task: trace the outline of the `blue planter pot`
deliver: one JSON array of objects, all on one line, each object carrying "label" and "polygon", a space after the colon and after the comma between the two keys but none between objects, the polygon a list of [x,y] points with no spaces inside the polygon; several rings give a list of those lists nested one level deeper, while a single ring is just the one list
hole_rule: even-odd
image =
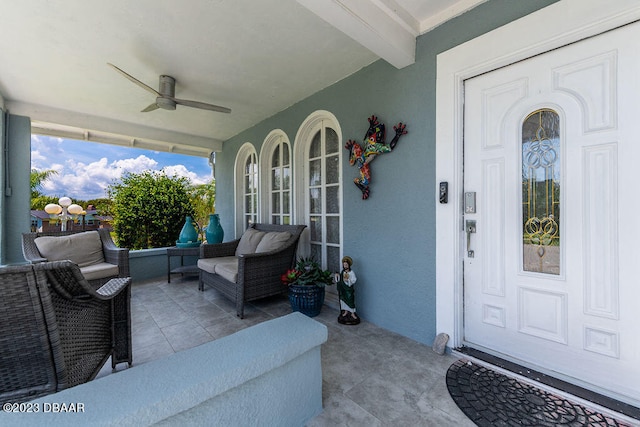
[{"label": "blue planter pot", "polygon": [[209,223],[205,229],[205,232],[207,243],[211,244],[218,243],[222,243],[224,236],[224,232],[222,227],[221,227],[218,214],[209,214]]},{"label": "blue planter pot", "polygon": [[325,288],[318,286],[303,286],[289,285],[289,299],[291,307],[294,312],[298,311],[310,317],[315,317],[320,313],[325,297]]}]

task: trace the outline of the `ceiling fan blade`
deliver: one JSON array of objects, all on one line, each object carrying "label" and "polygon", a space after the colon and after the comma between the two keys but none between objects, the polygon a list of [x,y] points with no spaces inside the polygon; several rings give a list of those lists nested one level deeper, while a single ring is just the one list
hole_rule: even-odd
[{"label": "ceiling fan blade", "polygon": [[144,83],[135,78],[116,66],[110,63],[106,63],[113,68],[129,80],[157,96],[161,96],[161,94],[157,91]]},{"label": "ceiling fan blade", "polygon": [[203,109],[213,111],[224,113],[231,113],[231,109],[224,107],[219,106],[196,101],[178,99],[176,98],[170,98],[178,104],[195,108]]},{"label": "ceiling fan blade", "polygon": [[149,112],[157,109],[160,107],[156,104],[158,103],[153,103],[151,104],[144,109],[140,111],[142,112]]}]

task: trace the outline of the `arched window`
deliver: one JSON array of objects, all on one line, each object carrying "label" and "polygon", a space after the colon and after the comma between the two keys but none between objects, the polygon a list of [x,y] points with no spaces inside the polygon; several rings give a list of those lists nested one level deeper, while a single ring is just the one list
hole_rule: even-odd
[{"label": "arched window", "polygon": [[236,215],[236,235],[239,236],[246,230],[249,224],[257,222],[258,216],[258,161],[255,149],[251,143],[245,143],[238,152],[235,165],[235,175],[236,189],[235,193]]},{"label": "arched window", "polygon": [[308,225],[308,234],[302,242],[304,252],[316,258],[324,268],[334,271],[340,271],[340,263],[342,248],[342,211],[341,166],[342,151],[341,132],[334,116],[328,112],[320,111],[311,115],[302,125],[296,137],[295,153],[296,175],[296,209],[298,222]]},{"label": "arched window", "polygon": [[560,116],[552,109],[539,109],[526,116],[522,126],[522,204],[523,226],[523,271],[560,275],[560,261],[561,229],[560,218],[561,166]]},{"label": "arched window", "polygon": [[260,154],[261,162],[262,204],[263,221],[275,224],[292,224],[292,189],[291,158],[289,141],[282,130],[274,130],[266,138]]}]

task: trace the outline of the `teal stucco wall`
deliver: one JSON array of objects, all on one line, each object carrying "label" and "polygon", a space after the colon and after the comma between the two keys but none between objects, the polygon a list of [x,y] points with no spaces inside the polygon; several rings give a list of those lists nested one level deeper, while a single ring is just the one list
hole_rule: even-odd
[{"label": "teal stucco wall", "polygon": [[[30,149],[31,127],[30,118],[9,114],[4,115],[2,131],[2,150],[0,171],[2,171],[2,200],[0,205],[2,214],[0,225],[1,240],[0,255],[0,264],[24,263],[21,247],[22,232],[29,232],[30,220],[28,213],[30,208]],[[21,215],[13,214],[19,212],[25,213]]]},{"label": "teal stucco wall", "polygon": [[399,121],[407,123],[408,132],[392,153],[381,156],[371,163],[372,173],[371,197],[365,202],[352,182],[358,170],[348,164],[348,153],[343,149],[343,253],[352,257],[357,275],[356,302],[358,312],[365,320],[429,345],[436,335],[435,248],[435,213],[437,184],[435,177],[436,58],[439,53],[555,2],[551,0],[491,0],[419,37],[417,41],[416,63],[399,70],[380,60],[226,141],[218,157],[216,210],[219,214],[228,240],[233,238],[234,222],[234,161],[239,148],[246,142],[251,142],[259,155],[264,138],[274,129],[283,129],[293,145],[300,125],[314,111],[327,110],[336,116],[342,131],[342,143],[350,139],[361,142],[368,126],[367,118],[374,113],[387,127],[387,143],[393,135],[392,126]]}]

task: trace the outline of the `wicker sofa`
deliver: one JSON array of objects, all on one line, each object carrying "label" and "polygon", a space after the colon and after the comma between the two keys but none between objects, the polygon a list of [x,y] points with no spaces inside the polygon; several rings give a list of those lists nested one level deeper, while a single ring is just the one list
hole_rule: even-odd
[{"label": "wicker sofa", "polygon": [[200,271],[199,288],[203,292],[205,284],[214,288],[236,303],[237,316],[244,318],[244,306],[246,302],[286,292],[287,288],[281,282],[280,278],[295,262],[298,241],[305,225],[252,224],[240,239],[218,244],[203,244],[200,249],[200,257],[198,261],[198,267]]},{"label": "wicker sofa", "polygon": [[35,263],[68,259],[79,265],[80,270],[89,283],[96,289],[112,279],[118,277],[122,278],[130,276],[129,267],[129,249],[117,247],[111,238],[109,231],[104,228],[91,231],[61,231],[24,233],[22,241],[23,255],[28,262]]},{"label": "wicker sofa", "polygon": [[0,333],[0,403],[18,403],[49,394],[89,381],[95,377],[110,356],[114,362],[131,362],[131,336],[129,319],[130,313],[128,304],[125,312],[115,309],[114,301],[118,300],[129,303],[131,278],[117,278],[111,280],[96,291],[86,282],[76,265],[68,261],[0,267],[0,281],[3,293],[0,299],[0,318],[4,320]]}]

